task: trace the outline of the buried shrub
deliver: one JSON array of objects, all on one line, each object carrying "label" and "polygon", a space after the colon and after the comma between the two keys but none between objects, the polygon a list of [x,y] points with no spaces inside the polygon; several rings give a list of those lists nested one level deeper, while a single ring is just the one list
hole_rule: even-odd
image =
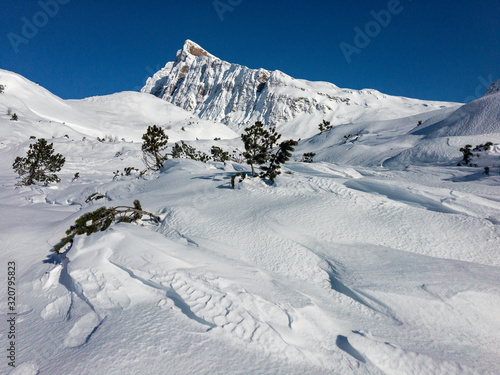
[{"label": "buried shrub", "polygon": [[240,172],[242,173],[237,173],[231,176],[231,186],[234,190],[235,186],[235,181],[237,177],[239,177],[238,181],[239,183],[243,182],[243,181],[246,177],[246,173],[244,172]]},{"label": "buried shrub", "polygon": [[60,242],[54,246],[54,250],[57,254],[66,253],[71,247],[75,236],[86,234],[87,236],[93,233],[106,230],[114,223],[124,222],[129,223],[135,222],[144,216],[148,216],[157,223],[161,222],[159,217],[147,211],[143,211],[139,200],[135,200],[133,208],[129,206],[105,207],[101,207],[91,212],[84,214],[77,219],[74,224],[66,231],[66,237],[62,238]]},{"label": "buried shrub", "polygon": [[301,160],[299,161],[307,163],[312,163],[314,162],[313,159],[316,154],[312,152],[308,153],[304,153]]},{"label": "buried shrub", "polygon": [[465,165],[469,165],[473,154],[471,150],[472,146],[470,145],[466,145],[465,147],[461,148],[460,147],[460,152],[464,153],[463,154],[463,160],[457,164],[460,166],[462,165],[462,161]]},{"label": "buried shrub", "polygon": [[318,127],[320,131],[320,134],[327,131],[331,130],[333,126],[329,124],[331,123],[328,121],[323,120],[322,123],[319,124]]},{"label": "buried shrub", "polygon": [[216,162],[223,162],[225,163],[228,159],[229,161],[229,153],[225,151],[223,151],[223,149],[217,146],[212,146],[211,150],[212,160]]},{"label": "buried shrub", "polygon": [[488,151],[492,148],[493,144],[492,142],[487,142],[484,144],[477,145],[473,150],[471,145],[469,144],[462,148],[460,148],[460,153],[461,151],[463,155],[463,159],[456,166],[462,166],[462,165],[475,167],[479,166],[477,164],[472,162],[472,160],[475,156],[477,158],[481,157],[481,153]]},{"label": "buried shrub", "polygon": [[280,143],[279,148],[274,154],[271,154],[269,164],[260,168],[263,170],[260,175],[263,178],[268,179],[273,183],[275,178],[281,173],[280,169],[282,164],[289,160],[292,155],[294,148],[299,142],[293,140],[283,141],[285,142]]},{"label": "buried shrub", "polygon": [[87,197],[87,198],[85,201],[85,203],[89,203],[90,202],[95,201],[106,198],[109,201],[113,200],[106,194],[103,194],[105,195],[96,192]]},{"label": "buried shrub", "polygon": [[179,142],[181,143],[176,143],[172,148],[172,158],[185,158],[203,162],[206,163],[210,158],[208,155],[200,151],[197,151],[194,147],[187,144],[183,141]]}]

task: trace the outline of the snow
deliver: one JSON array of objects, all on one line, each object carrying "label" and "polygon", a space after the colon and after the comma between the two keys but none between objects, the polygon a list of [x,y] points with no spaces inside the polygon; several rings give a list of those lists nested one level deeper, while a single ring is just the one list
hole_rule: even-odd
[{"label": "snow", "polygon": [[[165,127],[171,141],[181,139],[206,152],[213,143],[225,149],[242,148],[236,134],[223,124],[199,119],[178,107],[147,94],[129,92],[80,100],[63,100],[18,75],[1,70],[0,82],[8,87],[0,97],[0,252],[2,259],[17,261],[17,358],[15,370],[1,360],[2,374],[215,374],[489,374],[500,373],[500,199],[498,195],[500,136],[482,129],[478,120],[495,116],[486,110],[496,103],[472,105],[475,131],[443,135],[429,131],[441,121],[460,128],[460,121],[452,122],[458,106],[411,113],[402,110],[400,118],[367,120],[360,111],[355,122],[341,124],[330,131],[301,140],[293,159],[298,160],[303,152],[317,152],[314,164],[289,161],[273,186],[249,177],[231,190],[230,176],[251,167],[234,162],[205,164],[186,159],[169,159],[160,171],[141,178],[134,176],[114,178],[112,172],[131,165],[141,169],[141,135],[152,121]],[[160,216],[161,224],[120,224],[90,236],[77,236],[67,255],[57,257],[50,251],[79,216],[102,206],[130,205],[138,198],[144,209]],[[17,188],[11,162],[26,152],[30,135],[47,138],[67,159],[58,184]],[[456,167],[464,143],[490,141],[496,145],[483,157],[496,166],[487,177],[480,167]],[[5,319],[7,311],[6,286],[1,283],[0,310]],[[108,196],[113,201],[84,202],[95,191]],[[17,123],[4,113],[11,106],[20,117]],[[119,140],[99,142],[94,137],[114,136]],[[9,347],[3,330],[0,347]],[[290,134],[301,125],[290,121]],[[361,135],[345,142],[345,134]],[[398,113],[398,107],[389,105],[386,110]],[[481,99],[499,100],[496,94]],[[81,178],[71,181],[77,171]]]},{"label": "snow", "polygon": [[336,125],[354,122],[395,119],[443,108],[456,107],[456,103],[426,101],[387,95],[372,89],[355,90],[342,89],[331,83],[325,82],[312,82],[294,78],[278,70],[254,69],[226,62],[212,55],[195,43],[188,40],[177,54],[175,61],[166,63],[165,67],[150,77],[141,91],[163,99],[195,114],[200,118],[224,123],[239,132],[256,121],[261,121],[268,125],[275,125],[281,133],[287,136],[309,137],[317,133],[317,124],[324,119]]}]

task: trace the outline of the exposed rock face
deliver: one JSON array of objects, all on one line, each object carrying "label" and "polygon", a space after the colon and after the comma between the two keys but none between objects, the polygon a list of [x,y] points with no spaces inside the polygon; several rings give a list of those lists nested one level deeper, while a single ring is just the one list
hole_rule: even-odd
[{"label": "exposed rock face", "polygon": [[295,133],[303,136],[316,131],[318,119],[327,119],[334,125],[363,120],[397,118],[427,111],[450,105],[450,103],[442,103],[388,96],[374,90],[355,90],[341,89],[333,84],[325,82],[312,82],[293,78],[280,71],[271,71],[263,69],[253,69],[223,61],[209,53],[189,39],[177,53],[175,61],[169,63],[148,80],[142,92],[149,93],[168,101],[199,116],[200,118],[224,123],[236,130],[260,120],[268,125],[282,125],[293,120],[311,122],[307,127],[294,125]]},{"label": "exposed rock face", "polygon": [[491,84],[491,85],[485,94],[485,96],[488,95],[496,93],[500,91],[500,79]]}]

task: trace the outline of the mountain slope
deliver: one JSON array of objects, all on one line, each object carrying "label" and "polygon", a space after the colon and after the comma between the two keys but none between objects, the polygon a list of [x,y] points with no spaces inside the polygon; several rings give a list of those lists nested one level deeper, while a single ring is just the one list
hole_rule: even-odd
[{"label": "mountain slope", "polygon": [[[5,92],[0,95],[0,136],[4,144],[9,140],[17,142],[26,140],[29,136],[44,137],[52,136],[61,137],[65,135],[78,138],[87,137],[110,137],[120,139],[124,138],[128,141],[139,141],[149,125],[160,125],[166,128],[171,141],[185,140],[223,138],[233,138],[238,136],[224,125],[209,121],[203,121],[178,107],[149,95],[132,92],[125,92],[79,100],[63,100],[42,87],[17,74],[4,70],[0,70],[0,83],[6,86]],[[20,121],[10,121],[11,116],[7,113],[16,113]]]},{"label": "mountain slope", "polygon": [[[208,122],[149,94],[125,93],[66,102],[14,73],[0,71],[0,83],[8,86],[0,98],[0,258],[16,261],[16,369],[10,368],[4,358],[0,363],[0,372],[13,375],[148,374],[491,374],[500,373],[500,257],[500,204],[498,199],[499,171],[487,177],[469,167],[443,166],[430,159],[404,171],[379,167],[380,161],[425,141],[455,141],[461,137],[426,138],[412,133],[421,126],[429,127],[447,118],[454,109],[449,107],[404,118],[345,124],[301,142],[297,153],[315,149],[322,161],[311,164],[289,161],[273,186],[250,176],[231,190],[230,179],[237,172],[249,172],[250,166],[233,161],[204,163],[182,159],[169,159],[160,171],[142,176],[113,176],[113,171],[142,166],[140,135],[151,121],[170,128],[167,132],[172,138],[186,136],[196,148],[214,145],[213,135],[237,136],[225,125]],[[137,198],[144,209],[162,218],[157,226],[145,220],[136,224],[119,223],[102,232],[76,236],[72,249],[59,257],[51,251],[78,217],[102,206],[129,205]],[[17,180],[11,166],[16,156],[26,155],[30,134],[47,137],[66,158],[58,184],[15,187]],[[5,281],[0,288],[0,312],[6,317],[8,295]],[[93,136],[125,137],[128,141],[98,142]],[[220,141],[223,147],[242,145],[238,137]],[[103,194],[113,200],[88,201],[90,194]],[[8,107],[19,114],[19,121],[9,121]],[[7,335],[1,334],[0,347],[9,348]],[[360,136],[344,140],[349,133]],[[492,136],[481,134],[464,138]]]},{"label": "mountain slope", "polygon": [[260,120],[269,125],[277,125],[279,130],[287,136],[292,134],[287,123],[294,120],[293,134],[298,137],[312,136],[316,131],[318,123],[324,118],[334,125],[363,121],[393,119],[456,105],[452,103],[426,101],[386,95],[374,90],[357,90],[341,89],[333,84],[325,82],[312,82],[293,78],[280,71],[271,71],[263,69],[253,69],[223,61],[209,53],[192,41],[187,40],[182,49],[178,51],[175,61],[169,63],[148,80],[142,91],[154,95],[191,112],[203,119],[218,121],[228,125],[235,130]]}]

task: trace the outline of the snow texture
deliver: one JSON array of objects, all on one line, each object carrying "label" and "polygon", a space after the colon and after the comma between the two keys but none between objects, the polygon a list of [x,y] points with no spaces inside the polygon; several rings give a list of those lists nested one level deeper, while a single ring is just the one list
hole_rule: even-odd
[{"label": "snow texture", "polygon": [[[4,357],[0,364],[2,374],[408,374],[500,374],[500,138],[497,126],[499,94],[492,94],[463,106],[442,106],[435,103],[388,97],[371,90],[347,92],[329,84],[294,80],[280,72],[256,71],[222,62],[192,42],[187,42],[174,63],[167,64],[164,77],[179,73],[188,62],[185,84],[196,77],[235,85],[207,101],[190,96],[182,84],[170,99],[184,108],[192,98],[191,112],[148,94],[127,92],[81,100],[63,100],[17,74],[0,69],[0,84],[7,86],[0,99],[0,254],[4,261],[15,259],[17,264],[17,368],[8,367]],[[225,125],[259,118],[282,122],[281,127],[293,135],[312,133],[301,142],[274,185],[250,177],[231,190],[229,177],[238,172],[249,172],[250,166],[235,161],[203,163],[185,159],[169,159],[158,173],[113,177],[113,172],[131,166],[141,168],[141,136],[153,122],[164,127],[171,143],[182,139],[206,153],[213,144],[228,150],[243,149],[237,134]],[[144,209],[160,216],[161,223],[118,224],[90,236],[77,236],[71,250],[60,256],[50,251],[79,216],[102,206],[129,205],[138,198]],[[13,159],[26,153],[32,137],[46,137],[66,159],[58,184],[16,188]],[[350,104],[314,94],[318,102],[312,107],[286,113],[297,91],[314,92],[321,87],[325,94],[350,99]],[[331,113],[315,107],[325,103],[351,119],[322,134],[311,123]],[[461,157],[460,146],[490,142],[494,145],[478,157],[479,167],[456,166]],[[257,93],[257,87],[238,88],[240,83],[268,75],[260,94],[272,102],[252,111],[245,107]],[[226,113],[210,104],[241,95],[242,100]],[[5,286],[0,289],[0,312],[6,317],[7,293]],[[310,164],[298,161],[304,152],[316,152],[315,162]],[[111,198],[87,203],[87,197],[96,192]],[[9,110],[18,114],[19,121],[10,121]],[[7,348],[7,337],[2,333],[0,347]],[[168,78],[157,88],[170,87]],[[491,166],[490,176],[484,173],[483,166]],[[306,125],[296,119],[310,117]],[[374,112],[382,114],[369,121]]]}]

